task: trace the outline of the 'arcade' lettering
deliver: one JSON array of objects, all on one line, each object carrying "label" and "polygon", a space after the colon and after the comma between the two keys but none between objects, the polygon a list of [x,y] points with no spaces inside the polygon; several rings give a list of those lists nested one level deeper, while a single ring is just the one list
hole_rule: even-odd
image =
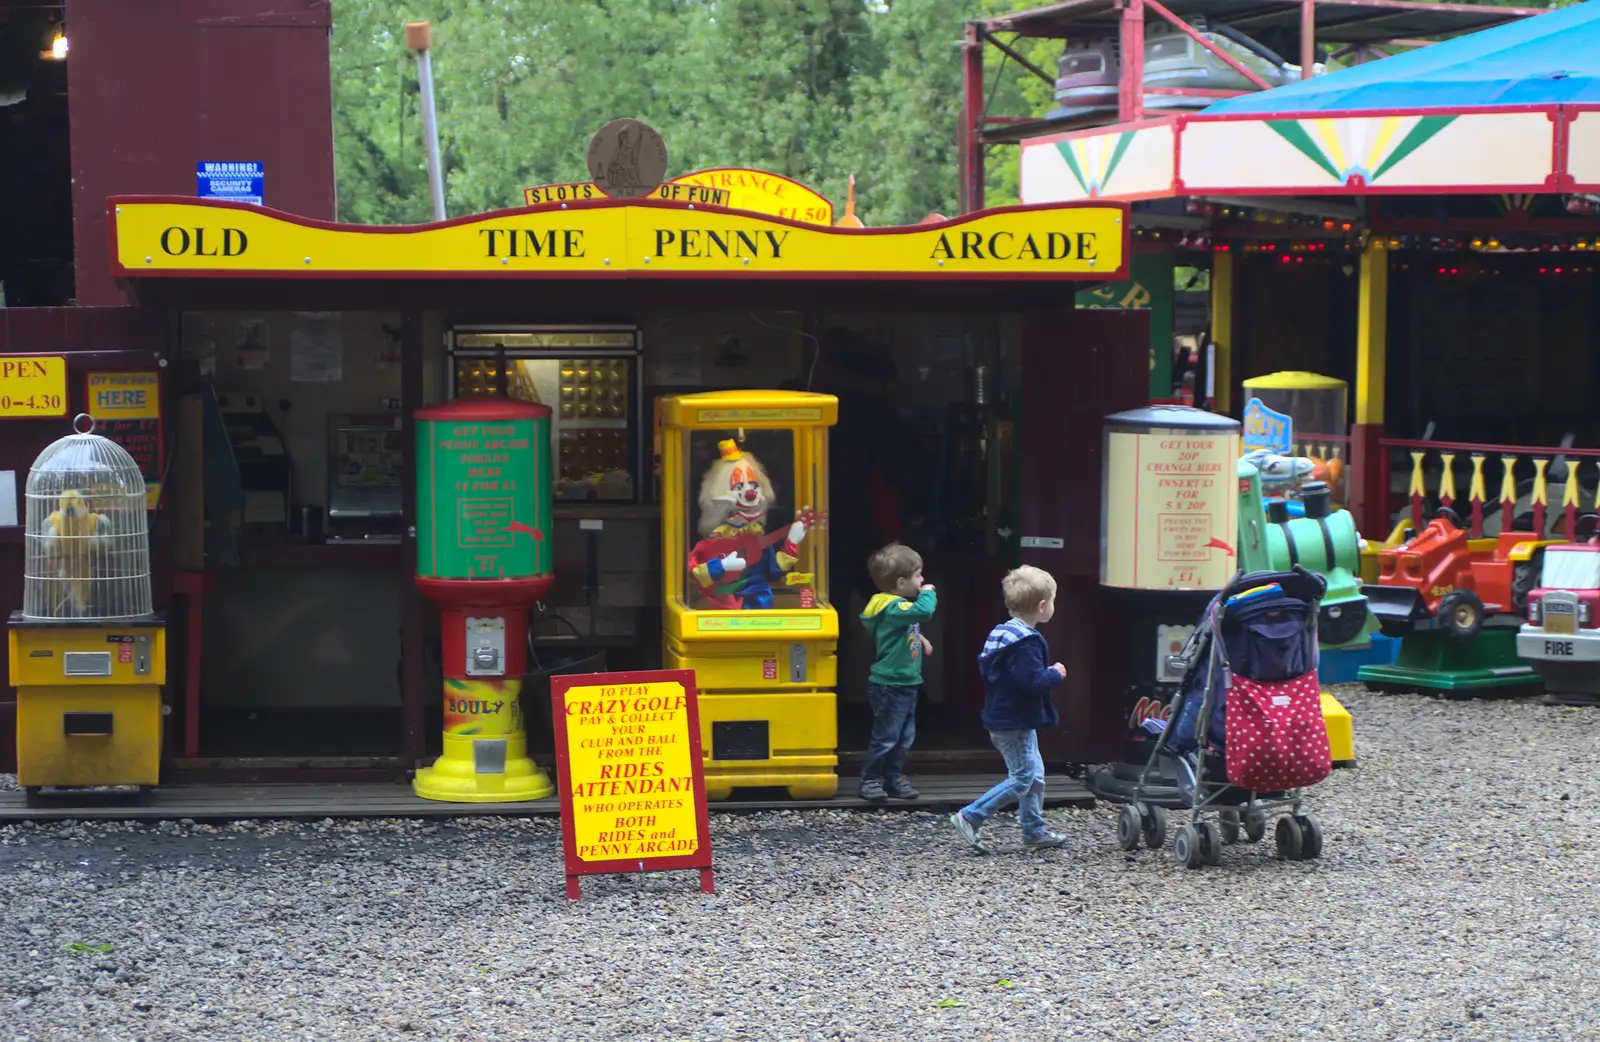
[{"label": "'arcade' lettering", "polygon": [[[930,259],[990,260],[1002,261],[1026,259],[1041,260],[1071,260],[1075,255],[1073,237],[1064,232],[1048,232],[1041,243],[1032,232],[1021,236],[1009,231],[998,231],[986,235],[975,230],[956,233],[958,239],[952,244],[950,232],[941,233],[930,255]],[[1097,233],[1081,232],[1076,235],[1076,257],[1084,262],[1098,258]]]}]

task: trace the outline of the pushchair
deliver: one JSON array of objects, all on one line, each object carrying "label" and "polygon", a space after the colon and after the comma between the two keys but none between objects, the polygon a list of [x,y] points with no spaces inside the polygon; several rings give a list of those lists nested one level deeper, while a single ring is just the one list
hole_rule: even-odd
[{"label": "pushchair", "polygon": [[1278,855],[1285,860],[1312,860],[1323,851],[1323,831],[1315,816],[1302,810],[1302,787],[1324,780],[1333,767],[1316,676],[1318,607],[1327,585],[1322,577],[1296,565],[1292,571],[1240,574],[1211,601],[1182,652],[1183,678],[1168,721],[1148,720],[1146,726],[1160,732],[1131,799],[1118,816],[1118,845],[1131,852],[1143,841],[1150,850],[1166,843],[1167,811],[1148,800],[1147,785],[1160,756],[1173,763],[1187,818],[1172,839],[1174,859],[1186,868],[1219,864],[1222,843],[1257,842],[1265,837],[1268,815],[1281,809],[1274,836]]}]

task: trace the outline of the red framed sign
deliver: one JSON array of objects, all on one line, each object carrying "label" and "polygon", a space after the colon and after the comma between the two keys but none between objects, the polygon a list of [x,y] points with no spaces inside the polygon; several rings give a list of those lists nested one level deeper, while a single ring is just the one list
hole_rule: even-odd
[{"label": "red framed sign", "polygon": [[713,893],[712,863],[702,761],[695,674],[691,669],[553,676],[551,686],[567,897],[579,900],[581,875],[685,869],[699,869],[702,892]]},{"label": "red framed sign", "polygon": [[165,458],[164,426],[161,373],[159,369],[143,370],[95,370],[85,374],[85,409],[95,422],[93,432],[116,442],[134,459],[145,481],[147,509],[156,509],[160,501]]}]

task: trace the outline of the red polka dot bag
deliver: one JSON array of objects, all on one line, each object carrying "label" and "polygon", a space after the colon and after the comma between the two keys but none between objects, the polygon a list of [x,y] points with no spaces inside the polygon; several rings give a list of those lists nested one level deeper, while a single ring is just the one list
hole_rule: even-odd
[{"label": "red polka dot bag", "polygon": [[1257,792],[1282,791],[1314,784],[1326,778],[1332,771],[1330,744],[1322,711],[1316,671],[1289,679],[1267,683],[1235,675],[1226,696],[1225,713],[1226,742],[1225,769],[1230,784]]},{"label": "red polka dot bag", "polygon": [[1321,708],[1317,678],[1316,601],[1288,595],[1278,582],[1232,597],[1224,608],[1224,642],[1232,674],[1224,699],[1225,771],[1232,785],[1257,792],[1281,792],[1322,781],[1331,771],[1331,751]]}]

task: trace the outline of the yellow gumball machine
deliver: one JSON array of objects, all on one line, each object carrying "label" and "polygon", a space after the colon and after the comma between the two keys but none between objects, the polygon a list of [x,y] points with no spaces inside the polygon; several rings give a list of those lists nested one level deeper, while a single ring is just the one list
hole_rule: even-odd
[{"label": "yellow gumball machine", "polygon": [[793,798],[829,798],[837,793],[837,616],[827,597],[827,430],[837,422],[837,398],[805,392],[728,391],[671,397],[661,401],[665,659],[667,667],[696,670],[707,798],[726,799],[736,787],[785,787]]},{"label": "yellow gumball machine", "polygon": [[152,609],[145,484],[135,461],[117,443],[92,433],[93,420],[79,415],[74,434],[50,444],[33,463],[26,486],[24,608],[9,617],[10,682],[17,690],[17,779],[35,805],[45,789],[68,790],[121,785],[141,794],[158,783],[162,716],[160,688],[165,681],[165,626]]}]

